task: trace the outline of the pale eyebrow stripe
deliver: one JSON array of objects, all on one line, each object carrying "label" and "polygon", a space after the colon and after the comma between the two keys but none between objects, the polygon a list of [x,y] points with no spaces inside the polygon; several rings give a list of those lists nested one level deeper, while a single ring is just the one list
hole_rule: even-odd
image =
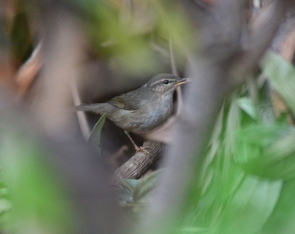
[{"label": "pale eyebrow stripe", "polygon": [[174,79],[164,78],[163,79],[156,81],[155,81],[149,85],[152,87],[153,86],[161,83],[165,80],[174,81]]}]

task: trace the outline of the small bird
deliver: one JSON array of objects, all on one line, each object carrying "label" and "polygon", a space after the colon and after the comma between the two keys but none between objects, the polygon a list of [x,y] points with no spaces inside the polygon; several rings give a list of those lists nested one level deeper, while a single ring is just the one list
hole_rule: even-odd
[{"label": "small bird", "polygon": [[159,74],[150,79],[146,84],[135,90],[115,97],[104,103],[88,104],[83,104],[75,107],[75,111],[88,111],[100,114],[106,113],[106,117],[115,123],[119,127],[126,131],[141,135],[143,136],[152,130],[164,123],[173,112],[173,94],[176,88],[176,87],[188,82],[189,78],[181,78],[171,74],[166,74]]}]

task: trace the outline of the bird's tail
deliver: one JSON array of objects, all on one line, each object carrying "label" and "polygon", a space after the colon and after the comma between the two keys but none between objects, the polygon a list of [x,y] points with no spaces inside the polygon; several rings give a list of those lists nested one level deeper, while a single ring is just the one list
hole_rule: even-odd
[{"label": "bird's tail", "polygon": [[99,114],[101,114],[105,112],[105,108],[104,103],[97,103],[95,104],[83,104],[76,106],[72,107],[71,110],[74,111],[78,111],[93,112]]}]

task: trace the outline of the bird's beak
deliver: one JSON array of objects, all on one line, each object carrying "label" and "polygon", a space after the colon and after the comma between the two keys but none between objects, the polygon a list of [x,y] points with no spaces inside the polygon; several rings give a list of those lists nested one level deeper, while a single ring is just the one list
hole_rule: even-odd
[{"label": "bird's beak", "polygon": [[179,86],[185,83],[191,82],[193,80],[190,78],[181,78],[177,80],[176,85],[177,86]]}]

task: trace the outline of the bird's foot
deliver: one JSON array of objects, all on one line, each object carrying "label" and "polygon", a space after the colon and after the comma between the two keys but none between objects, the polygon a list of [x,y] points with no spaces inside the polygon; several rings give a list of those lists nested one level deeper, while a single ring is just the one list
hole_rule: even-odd
[{"label": "bird's foot", "polygon": [[124,130],[126,131],[124,131],[126,135],[127,135],[130,140],[136,151],[137,152],[145,152],[146,154],[150,154],[149,151],[146,150],[150,147],[144,146],[146,147],[142,146],[139,146],[141,147],[137,146],[137,145],[133,140],[131,136],[129,135],[128,131]]},{"label": "bird's foot", "polygon": [[138,147],[137,145],[134,145],[134,147],[137,153],[138,152],[143,152],[149,155],[151,153],[147,150],[150,148],[146,146],[142,146]]}]

